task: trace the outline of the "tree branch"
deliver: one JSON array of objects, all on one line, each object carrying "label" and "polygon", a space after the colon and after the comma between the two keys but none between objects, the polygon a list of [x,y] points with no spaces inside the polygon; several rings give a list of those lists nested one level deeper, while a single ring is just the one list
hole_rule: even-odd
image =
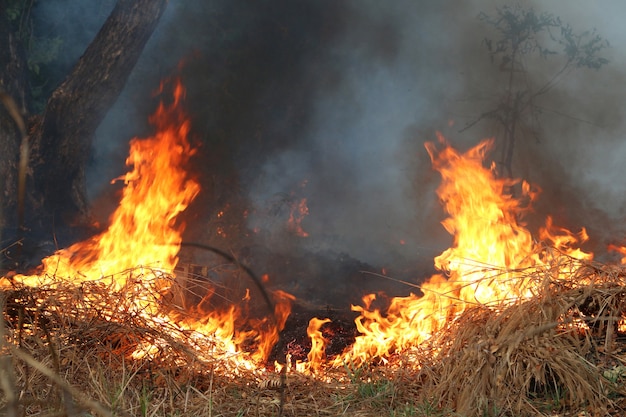
[{"label": "tree branch", "polygon": [[50,214],[60,214],[83,215],[87,213],[86,191],[84,168],[91,148],[94,132],[122,90],[144,47],[156,26],[167,4],[167,0],[119,0],[99,32],[64,82],[54,91],[48,102],[41,122],[33,135],[36,145],[33,161],[35,193],[41,198]]}]

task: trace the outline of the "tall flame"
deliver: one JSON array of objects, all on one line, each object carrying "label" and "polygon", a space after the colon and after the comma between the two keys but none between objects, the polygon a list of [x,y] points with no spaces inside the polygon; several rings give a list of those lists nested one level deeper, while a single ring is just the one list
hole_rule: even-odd
[{"label": "tall flame", "polygon": [[[442,182],[436,193],[449,217],[442,222],[445,229],[454,237],[452,246],[434,259],[434,265],[441,272],[433,276],[420,286],[422,295],[411,294],[406,297],[394,297],[385,312],[371,307],[376,294],[363,297],[363,306],[352,306],[353,310],[361,313],[355,322],[360,333],[353,346],[333,361],[335,367],[347,362],[360,363],[372,358],[384,359],[394,352],[417,346],[430,338],[469,306],[475,304],[504,303],[533,295],[528,269],[540,268],[548,262],[530,233],[519,220],[539,192],[528,184],[517,180],[497,177],[494,166],[484,167],[485,155],[493,146],[493,139],[486,140],[462,154],[448,145],[442,136],[438,134],[439,144],[429,143],[425,145],[435,169],[441,174]],[[590,259],[591,255],[575,247],[587,238],[584,229],[579,235],[554,227],[549,218],[540,236],[564,254],[581,259]],[[317,365],[310,365],[311,370]]]},{"label": "tall flame", "polygon": [[[530,232],[519,223],[519,216],[525,209],[521,204],[521,199],[514,198],[509,191],[520,181],[496,177],[493,166],[488,169],[483,165],[486,153],[492,148],[494,141],[490,139],[482,142],[462,155],[447,144],[439,153],[434,143],[426,143],[434,167],[442,175],[442,183],[438,189],[437,194],[445,210],[450,216],[442,222],[443,226],[454,237],[453,246],[434,259],[436,269],[447,273],[451,281],[461,283],[459,298],[467,302],[487,303],[494,300],[500,300],[521,295],[524,285],[514,278],[509,271],[533,265],[535,259],[529,258],[535,248]],[[527,183],[522,183],[522,197],[527,197],[532,201],[536,195]],[[439,136],[440,143],[445,144],[443,137]]]},{"label": "tall flame", "polygon": [[198,193],[200,189],[196,182],[188,178],[184,168],[193,152],[187,139],[190,126],[180,108],[180,102],[186,91],[178,81],[174,87],[173,102],[169,105],[161,103],[150,121],[158,130],[153,137],[145,139],[133,138],[130,143],[130,154],[125,163],[133,169],[122,177],[125,186],[120,204],[112,216],[108,229],[101,234],[58,251],[43,261],[39,273],[30,276],[16,275],[12,280],[31,286],[48,285],[60,280],[69,280],[77,283],[111,277],[118,289],[125,285],[128,275],[122,272],[141,266],[171,271],[178,261],[177,254],[180,248],[183,225],[176,225],[176,218],[188,205]]},{"label": "tall flame", "polygon": [[[125,184],[120,204],[111,217],[108,229],[103,233],[59,251],[43,260],[36,274],[0,278],[0,289],[19,284],[35,287],[54,286],[63,283],[78,284],[88,281],[103,281],[113,291],[132,291],[141,304],[133,307],[135,313],[156,324],[165,323],[187,334],[201,346],[204,341],[212,346],[218,345],[222,355],[238,355],[242,352],[241,345],[253,339],[258,350],[250,357],[256,362],[267,358],[290,311],[291,295],[281,292],[274,293],[276,303],[273,321],[268,318],[260,319],[253,330],[238,332],[234,325],[241,316],[241,310],[234,305],[226,311],[168,311],[159,304],[163,296],[170,287],[181,244],[184,225],[178,218],[200,191],[199,184],[187,175],[185,168],[194,152],[189,142],[190,124],[182,109],[185,90],[179,79],[172,83],[172,100],[168,103],[161,102],[149,121],[156,129],[154,136],[145,139],[133,138],[130,143],[130,154],[125,163],[133,169],[120,178]],[[131,354],[132,358],[140,358],[157,351],[157,347],[147,343]],[[251,366],[247,359],[242,359],[237,365]],[[171,83],[161,84],[161,92]]]}]

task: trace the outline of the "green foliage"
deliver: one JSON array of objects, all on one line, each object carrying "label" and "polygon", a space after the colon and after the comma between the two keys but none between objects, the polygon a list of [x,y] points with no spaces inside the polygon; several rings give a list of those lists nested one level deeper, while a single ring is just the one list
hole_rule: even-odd
[{"label": "green foliage", "polygon": [[418,405],[406,404],[395,409],[390,412],[390,417],[433,417],[442,416],[441,412],[438,410],[428,402],[423,403]]},{"label": "green foliage", "polygon": [[41,66],[52,62],[57,58],[64,41],[59,37],[52,37],[50,38],[42,37],[40,38],[31,38],[28,59],[28,67],[30,71],[37,75],[40,75]]},{"label": "green foliage", "polygon": [[417,404],[409,404],[409,403],[399,406],[394,409],[390,410],[389,417],[461,417],[460,415],[450,410],[443,410],[430,401],[425,400]]},{"label": "green foliage", "polygon": [[6,9],[6,16],[9,21],[13,22],[18,21],[22,13],[22,9],[21,5],[19,1],[10,1],[7,5],[5,11]]},{"label": "green foliage", "polygon": [[482,411],[482,416],[485,417],[497,417],[502,415],[501,411],[497,408],[498,407],[493,406]]},{"label": "green foliage", "polygon": [[346,374],[349,378],[351,383],[356,384],[363,380],[366,375],[370,373],[369,363],[366,362],[360,365],[357,365],[352,362],[344,362],[343,364]]},{"label": "green foliage", "polygon": [[32,8],[36,2],[36,0],[5,0],[5,14],[6,18],[11,24],[18,37],[23,41],[28,40],[32,32],[31,12]]},{"label": "green foliage", "polygon": [[358,397],[363,399],[372,398],[384,398],[394,393],[394,386],[392,382],[387,380],[376,380],[374,381],[363,381],[357,384],[357,391]]},{"label": "green foliage", "polygon": [[416,406],[416,413],[415,415],[422,417],[438,416],[442,415],[439,409],[429,401],[425,401]]},{"label": "green foliage", "polygon": [[615,384],[619,384],[617,383],[623,384],[626,380],[626,366],[622,365],[616,365],[611,368],[604,371],[603,375],[610,383]]},{"label": "green foliage", "polygon": [[152,400],[152,394],[150,390],[145,385],[142,386],[141,394],[139,400],[140,409],[140,413],[139,415],[143,417],[147,417],[148,415],[149,408],[151,404]]},{"label": "green foliage", "polygon": [[52,33],[40,33],[39,27],[41,22],[34,18],[33,11],[37,4],[37,0],[6,0],[5,5],[5,15],[11,26],[16,38],[20,40],[25,53],[31,91],[32,107],[37,112],[43,110],[47,97],[47,91],[52,83],[51,76],[46,69],[50,64],[54,64],[59,58],[63,42],[62,37]]},{"label": "green foliage", "polygon": [[414,405],[408,404],[403,405],[405,406],[398,407],[390,411],[390,417],[403,417],[424,416],[433,416],[436,414],[418,414],[417,409]]},{"label": "green foliage", "polygon": [[352,363],[343,363],[346,373],[352,384],[357,390],[348,397],[352,400],[362,401],[364,400],[370,403],[384,408],[388,408],[392,402],[396,392],[396,388],[393,382],[387,379],[373,375],[372,371],[368,363],[357,366]]}]

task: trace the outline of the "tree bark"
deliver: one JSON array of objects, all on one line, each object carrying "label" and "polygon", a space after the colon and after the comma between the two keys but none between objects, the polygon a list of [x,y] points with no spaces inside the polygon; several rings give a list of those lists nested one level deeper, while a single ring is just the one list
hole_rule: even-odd
[{"label": "tree bark", "polygon": [[[18,189],[17,168],[19,157],[19,148],[22,135],[15,120],[15,116],[7,106],[6,97],[11,97],[11,105],[16,105],[17,109],[11,109],[23,115],[28,113],[30,101],[30,91],[27,76],[27,63],[26,56],[20,36],[20,29],[17,23],[9,20],[6,0],[0,0],[0,64],[0,92],[4,96],[0,106],[0,255],[5,247],[3,231],[9,223],[14,229],[17,225],[17,201]],[[3,263],[4,256],[0,256],[0,271]]]},{"label": "tree bark", "polygon": [[91,149],[94,133],[100,123],[121,92],[144,47],[154,30],[167,5],[167,0],[118,0],[110,16],[64,82],[55,90],[48,101],[42,117],[32,130],[32,151],[33,193],[42,210],[39,219],[52,219],[59,225],[71,223],[83,218],[88,213],[85,178],[85,168]]}]

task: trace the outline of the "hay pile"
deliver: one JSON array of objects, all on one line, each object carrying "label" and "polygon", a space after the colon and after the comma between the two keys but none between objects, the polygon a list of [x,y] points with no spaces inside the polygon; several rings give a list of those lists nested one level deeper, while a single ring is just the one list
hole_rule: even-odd
[{"label": "hay pile", "polygon": [[[65,415],[70,416],[200,416],[340,416],[518,416],[623,415],[626,373],[625,344],[618,326],[626,310],[626,270],[570,259],[572,273],[566,280],[559,276],[562,267],[531,274],[537,285],[534,296],[520,301],[468,308],[422,347],[356,368],[347,363],[343,369],[323,369],[315,378],[293,372],[282,377],[260,366],[256,369],[237,368],[235,357],[225,355],[219,341],[196,338],[172,325],[147,319],[137,308],[137,297],[154,297],[166,311],[173,309],[158,283],[140,283],[153,292],[135,292],[128,290],[139,283],[130,281],[128,289],[114,290],[103,282],[84,283],[79,286],[60,284],[52,288],[29,288],[17,286],[0,294],[4,320],[0,361],[0,414],[11,416]],[[133,359],[129,355],[145,345],[158,346],[141,358]]]},{"label": "hay pile", "polygon": [[[169,276],[161,274],[157,280],[153,271],[144,275],[136,270],[127,272],[129,279],[125,287],[116,290],[110,279],[86,282],[78,285],[61,281],[52,287],[29,288],[18,285],[0,294],[4,323],[1,327],[2,359],[0,366],[0,410],[14,410],[9,415],[36,415],[53,410],[72,416],[88,410],[96,415],[138,415],[138,411],[154,407],[157,400],[158,410],[180,410],[180,397],[188,390],[200,394],[210,385],[215,372],[233,377],[254,380],[254,374],[239,368],[232,355],[228,356],[219,340],[208,337],[200,338],[161,318],[175,309],[162,289]],[[198,402],[203,410],[207,402],[204,398]],[[162,311],[154,311],[154,306],[161,306]],[[189,410],[198,411],[190,403]],[[213,355],[221,360],[211,359]]]},{"label": "hay pile", "polygon": [[528,416],[561,413],[571,410],[584,410],[589,415],[609,415],[620,407],[621,396],[625,394],[622,378],[626,370],[626,356],[621,356],[625,341],[618,337],[618,326],[623,319],[626,308],[626,272],[623,268],[611,267],[569,259],[568,269],[574,272],[566,279],[555,278],[564,265],[538,273],[533,271],[532,279],[536,281],[536,293],[532,298],[505,305],[471,307],[430,342],[439,352],[421,368],[426,377],[423,389],[432,401],[442,408],[453,410],[462,416]]}]

